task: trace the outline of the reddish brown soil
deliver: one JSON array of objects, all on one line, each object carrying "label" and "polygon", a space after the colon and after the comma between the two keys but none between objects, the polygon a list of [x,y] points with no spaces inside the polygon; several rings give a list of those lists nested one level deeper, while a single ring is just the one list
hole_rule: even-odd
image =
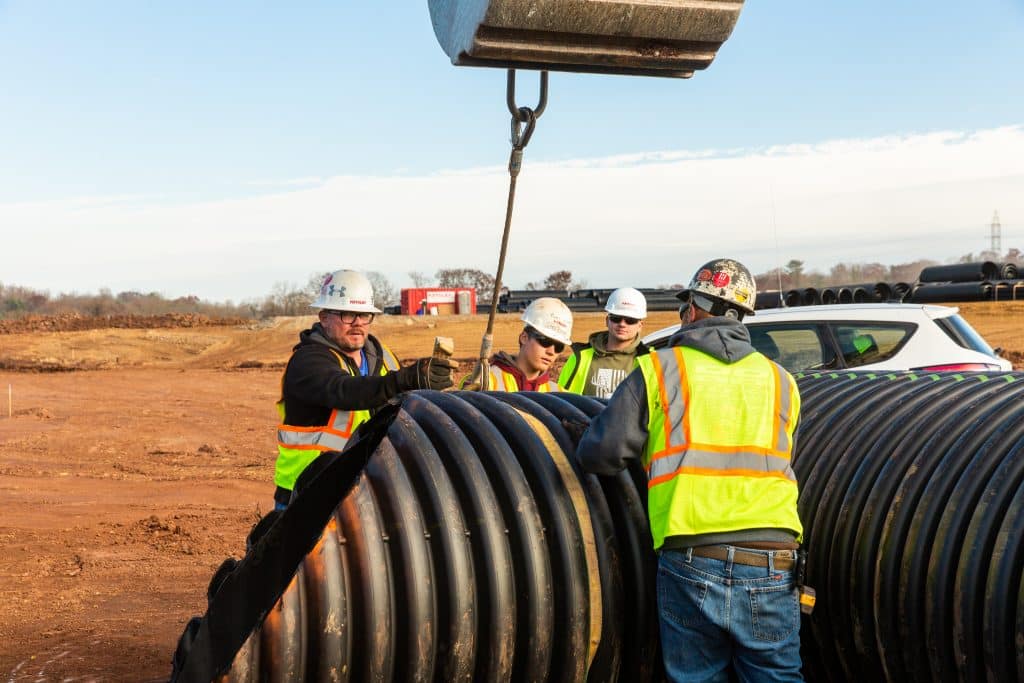
[{"label": "reddish brown soil", "polygon": [[[272,506],[275,410],[280,372],[299,331],[312,321],[304,318],[243,325],[192,324],[152,327],[94,327],[88,322],[34,327],[36,331],[0,331],[0,550],[0,605],[0,678],[10,682],[79,680],[130,681],[167,679],[177,639],[190,616],[204,612],[207,582],[225,557],[243,555],[245,537],[253,523]],[[483,318],[381,318],[374,329],[402,359],[428,355],[435,335],[453,336],[465,372],[477,352],[485,322]],[[978,305],[963,307],[968,318],[993,344],[1024,361],[1024,304]],[[514,349],[520,324],[515,315],[499,316],[494,348]],[[578,336],[602,326],[602,314],[577,315]],[[657,313],[647,323],[647,332],[674,322],[674,313]]]}]

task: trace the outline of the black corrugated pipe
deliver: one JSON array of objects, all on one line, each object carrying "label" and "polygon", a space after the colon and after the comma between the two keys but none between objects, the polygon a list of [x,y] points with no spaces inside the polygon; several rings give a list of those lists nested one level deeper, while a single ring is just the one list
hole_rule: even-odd
[{"label": "black corrugated pipe", "polygon": [[837,301],[840,304],[850,304],[854,302],[854,295],[852,290],[848,287],[839,287],[836,293]]},{"label": "black corrugated pipe", "polygon": [[600,480],[577,469],[573,441],[560,420],[585,423],[604,407],[599,401],[570,394],[412,392],[359,430],[360,438],[343,453],[324,453],[301,477],[289,509],[263,518],[242,562],[227,562],[211,583],[207,616],[190,622],[176,652],[174,681],[210,680],[226,672],[230,681],[380,680],[497,681],[648,681],[661,678],[654,591],[655,561],[645,514],[646,485],[642,469]]},{"label": "black corrugated pipe", "polygon": [[963,282],[961,283],[937,284],[922,284],[916,285],[907,300],[914,303],[966,302],[975,301],[985,301],[992,300],[994,296],[993,285],[989,282]]},{"label": "black corrugated pipe", "polygon": [[907,300],[908,295],[912,292],[912,286],[908,283],[902,282],[898,282],[891,285],[890,292],[890,300],[901,302]]},{"label": "black corrugated pipe", "polygon": [[889,284],[885,282],[877,282],[873,283],[865,283],[848,286],[853,292],[855,303],[878,303],[888,301],[891,296],[891,289]]},{"label": "black corrugated pipe", "polygon": [[802,297],[801,290],[795,289],[790,289],[785,292],[784,299],[784,303],[786,307],[796,307],[801,305],[802,301]]},{"label": "black corrugated pipe", "polygon": [[757,292],[755,300],[755,310],[778,308],[784,306],[783,297],[783,293],[779,290],[765,290]]},{"label": "black corrugated pipe", "polygon": [[821,404],[805,414],[794,466],[801,484],[800,508],[809,555],[808,583],[818,589],[818,606],[804,624],[805,668],[819,680],[1020,680],[1017,663],[1024,658],[1024,624],[1019,623],[1018,600],[1024,557],[1024,373],[988,377],[968,374],[874,376],[809,376],[799,380],[804,401]]},{"label": "black corrugated pipe", "polygon": [[1017,280],[1001,281],[992,283],[994,288],[994,299],[1002,301],[1024,299],[1024,280],[1018,278]]},{"label": "black corrugated pipe", "polygon": [[[226,562],[210,582],[208,612],[187,625],[174,658],[174,681],[233,681],[374,680],[649,681],[661,678],[654,586],[657,569],[645,513],[646,484],[642,468],[627,470],[616,477],[598,478],[580,472],[563,419],[583,424],[603,409],[602,402],[572,394],[412,392],[362,427],[345,453],[325,453],[302,475],[288,511],[269,513],[251,532],[244,560]],[[1024,660],[1024,455],[1024,374],[848,374],[806,375],[798,379],[804,407],[793,465],[802,489],[799,504],[808,555],[808,583],[818,591],[817,607],[801,626],[807,680],[1019,680],[1018,663]]]},{"label": "black corrugated pipe", "polygon": [[808,287],[802,290],[801,297],[801,304],[806,306],[817,305],[821,303],[821,296],[819,291],[815,288]]},{"label": "black corrugated pipe", "polygon": [[1003,280],[1013,280],[1018,278],[1018,268],[1016,264],[1012,263],[1004,263],[1000,268],[999,277]]},{"label": "black corrugated pipe", "polygon": [[838,293],[835,288],[829,287],[821,290],[821,303],[825,305],[829,305],[838,303]]},{"label": "black corrugated pipe", "polygon": [[922,283],[965,282],[972,282],[997,279],[1000,277],[1000,266],[990,261],[981,262],[934,266],[924,268],[919,275],[918,281]]}]

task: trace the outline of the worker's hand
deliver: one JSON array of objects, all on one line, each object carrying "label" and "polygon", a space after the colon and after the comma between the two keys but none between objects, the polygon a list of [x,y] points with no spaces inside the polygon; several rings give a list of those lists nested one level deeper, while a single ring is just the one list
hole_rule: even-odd
[{"label": "worker's hand", "polygon": [[442,390],[454,385],[453,372],[459,366],[456,362],[445,358],[430,357],[419,359],[414,363],[398,371],[398,391],[407,391],[421,389]]},{"label": "worker's hand", "polygon": [[579,422],[563,418],[561,421],[561,425],[569,434],[575,444],[578,444],[589,425],[589,423]]}]

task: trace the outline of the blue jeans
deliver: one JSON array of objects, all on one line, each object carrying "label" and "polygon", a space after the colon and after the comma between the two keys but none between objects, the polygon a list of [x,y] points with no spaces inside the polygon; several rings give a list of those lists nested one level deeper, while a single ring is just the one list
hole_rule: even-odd
[{"label": "blue jeans", "polygon": [[660,555],[657,582],[657,593],[663,658],[668,679],[675,682],[728,681],[730,664],[740,681],[802,681],[800,650],[800,609],[793,571],[775,571],[772,551],[746,551],[763,553],[769,557],[769,567],[757,567],[732,562],[732,549],[726,561],[692,555],[691,549],[662,551]]}]

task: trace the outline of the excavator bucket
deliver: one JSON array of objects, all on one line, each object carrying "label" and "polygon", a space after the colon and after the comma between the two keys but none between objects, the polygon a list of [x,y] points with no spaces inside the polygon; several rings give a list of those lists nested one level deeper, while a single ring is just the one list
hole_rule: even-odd
[{"label": "excavator bucket", "polygon": [[736,25],[744,0],[428,0],[432,23],[439,43],[455,65],[690,78],[695,70],[707,68]]}]

